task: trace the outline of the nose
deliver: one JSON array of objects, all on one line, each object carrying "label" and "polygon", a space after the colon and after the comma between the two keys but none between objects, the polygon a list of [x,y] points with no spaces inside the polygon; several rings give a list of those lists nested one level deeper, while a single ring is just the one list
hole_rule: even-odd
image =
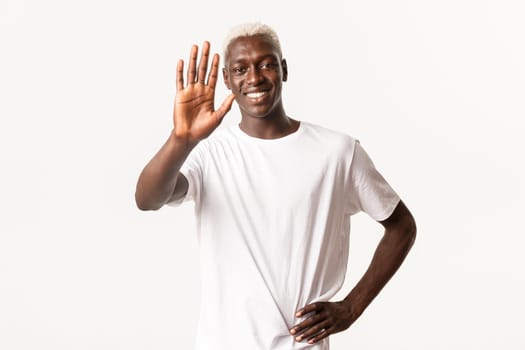
[{"label": "nose", "polygon": [[250,67],[250,68],[247,73],[246,80],[246,82],[250,85],[257,85],[262,82],[264,78],[260,71],[257,67]]}]

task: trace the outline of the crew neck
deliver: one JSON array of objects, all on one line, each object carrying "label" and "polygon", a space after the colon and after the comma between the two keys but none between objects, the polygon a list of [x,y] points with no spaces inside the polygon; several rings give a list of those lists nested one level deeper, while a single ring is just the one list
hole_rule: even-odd
[{"label": "crew neck", "polygon": [[246,133],[240,128],[240,124],[236,124],[232,126],[232,129],[235,134],[241,138],[250,142],[254,142],[264,144],[275,144],[285,142],[287,142],[296,138],[302,133],[304,129],[303,127],[304,122],[299,120],[299,126],[297,130],[289,134],[282,137],[270,139],[259,138],[257,137],[251,136]]}]

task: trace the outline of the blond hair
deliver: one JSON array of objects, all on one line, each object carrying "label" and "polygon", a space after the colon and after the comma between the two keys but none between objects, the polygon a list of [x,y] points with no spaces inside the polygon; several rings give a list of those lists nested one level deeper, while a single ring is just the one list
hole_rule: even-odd
[{"label": "blond hair", "polygon": [[228,33],[224,41],[223,46],[223,56],[225,60],[228,51],[229,45],[235,40],[240,37],[246,37],[260,35],[264,36],[269,39],[271,43],[277,50],[282,59],[282,52],[281,47],[278,36],[274,29],[267,25],[259,22],[255,22],[253,23],[244,23],[236,26],[231,29]]}]

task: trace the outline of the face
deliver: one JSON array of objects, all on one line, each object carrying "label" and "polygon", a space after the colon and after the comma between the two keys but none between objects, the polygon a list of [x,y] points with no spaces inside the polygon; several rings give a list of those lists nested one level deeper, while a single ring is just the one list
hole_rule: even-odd
[{"label": "face", "polygon": [[235,96],[243,117],[254,117],[259,118],[273,116],[278,117],[279,112],[284,115],[281,97],[282,84],[287,78],[287,70],[286,61],[282,59],[278,51],[265,36],[259,36],[242,37],[238,38],[231,43],[225,57],[225,66],[223,73],[225,83]]}]

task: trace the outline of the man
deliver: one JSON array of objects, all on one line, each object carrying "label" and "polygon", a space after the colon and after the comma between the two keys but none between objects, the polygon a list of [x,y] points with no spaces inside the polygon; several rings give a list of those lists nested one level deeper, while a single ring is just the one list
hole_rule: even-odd
[{"label": "man", "polygon": [[[136,203],[141,210],[156,210],[167,204],[177,205],[186,200],[194,200],[200,253],[202,304],[196,342],[197,350],[252,350],[329,349],[328,336],[346,329],[357,319],[399,267],[414,241],[416,232],[414,220],[407,208],[377,170],[359,143],[350,136],[289,117],[285,112],[281,96],[282,83],[287,80],[287,68],[276,33],[266,25],[246,24],[233,29],[225,43],[223,76],[226,85],[232,92],[216,111],[214,107],[214,94],[219,72],[219,56],[214,54],[208,75],[210,43],[204,42],[199,62],[197,46],[192,47],[185,82],[183,77],[184,63],[180,60],[177,66],[177,91],[173,115],[174,125],[168,140],[142,171],[137,184]],[[363,210],[386,229],[368,269],[347,297],[339,301],[329,301],[343,285],[348,256],[350,216]],[[216,130],[234,101],[238,103],[242,118],[239,125]]]}]

